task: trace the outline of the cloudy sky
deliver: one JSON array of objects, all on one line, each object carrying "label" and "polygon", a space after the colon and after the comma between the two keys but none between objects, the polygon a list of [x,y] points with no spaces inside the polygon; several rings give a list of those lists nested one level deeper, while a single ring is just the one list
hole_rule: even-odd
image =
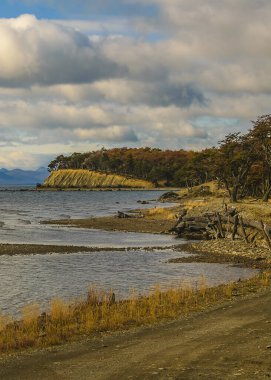
[{"label": "cloudy sky", "polygon": [[45,164],[58,154],[84,151],[115,146],[148,146],[177,149],[199,149],[214,145],[227,133],[235,131],[246,131],[257,116],[271,112],[271,37],[270,28],[271,0],[99,0],[0,0],[0,167],[35,168]]}]

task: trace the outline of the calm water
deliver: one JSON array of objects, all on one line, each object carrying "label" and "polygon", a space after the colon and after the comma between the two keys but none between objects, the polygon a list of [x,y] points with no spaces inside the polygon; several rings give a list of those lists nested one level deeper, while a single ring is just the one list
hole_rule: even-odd
[{"label": "calm water", "polygon": [[[195,263],[191,264],[168,264],[168,260],[173,257],[178,257],[182,254],[169,249],[148,251],[144,247],[157,246],[166,247],[183,241],[177,240],[171,236],[147,234],[111,232],[44,225],[39,222],[50,219],[73,218],[81,218],[114,214],[119,210],[126,211],[130,209],[152,207],[162,205],[153,200],[160,196],[161,192],[132,191],[114,192],[0,192],[0,243],[36,243],[62,245],[82,245],[102,247],[112,247],[110,252],[35,255],[27,256],[0,256],[0,313],[13,314],[17,316],[22,306],[38,302],[45,310],[53,296],[68,299],[84,295],[90,284],[96,284],[105,289],[113,289],[119,297],[127,297],[130,289],[134,288],[141,292],[148,290],[158,282],[166,287],[181,281],[189,281],[195,285],[204,276],[209,284],[213,285],[251,276],[256,272],[249,269],[241,268],[226,265]],[[136,251],[117,252],[113,247],[143,247]],[[150,205],[137,204],[137,200],[150,200]]]},{"label": "calm water", "polygon": [[[127,247],[131,246],[170,245],[174,244],[174,239],[170,236],[144,234],[109,232],[85,229],[77,229],[58,226],[53,226],[40,224],[43,220],[70,218],[85,218],[93,216],[115,215],[118,210],[123,211],[127,211],[137,208],[148,208],[156,206],[162,207],[160,203],[151,200],[157,199],[162,193],[158,191],[141,191],[83,192],[6,192],[0,191],[0,243],[34,243],[64,245],[79,245],[103,247],[119,247],[123,246]],[[137,203],[138,200],[145,200],[150,201],[150,204],[144,205]]]},{"label": "calm water", "polygon": [[138,250],[138,251],[119,252],[115,251],[109,252],[62,254],[23,256],[0,256],[1,279],[0,312],[17,315],[21,307],[29,303],[38,302],[45,310],[53,297],[60,297],[68,299],[84,295],[91,284],[95,284],[106,290],[114,289],[117,297],[124,297],[128,295],[130,290],[134,288],[142,294],[158,283],[165,287],[182,282],[188,282],[194,285],[202,280],[203,275],[209,284],[214,285],[251,276],[255,272],[246,268],[240,268],[227,265],[201,263],[183,264],[166,263],[170,258],[183,256],[171,250],[155,251]]}]

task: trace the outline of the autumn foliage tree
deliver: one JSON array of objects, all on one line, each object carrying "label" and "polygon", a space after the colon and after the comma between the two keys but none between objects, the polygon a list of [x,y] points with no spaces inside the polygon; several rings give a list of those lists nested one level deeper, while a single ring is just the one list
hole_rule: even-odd
[{"label": "autumn foliage tree", "polygon": [[74,153],[69,156],[60,155],[48,165],[49,171],[61,169],[86,169],[118,174],[151,181],[158,186],[185,186],[189,188],[195,185],[202,184],[217,178],[226,188],[232,202],[236,202],[242,197],[248,196],[261,197],[264,201],[268,200],[271,194],[271,115],[262,115],[252,122],[252,127],[245,135],[238,132],[229,134],[215,147],[203,150],[199,152],[180,150],[173,151],[147,147],[143,148],[119,148],[107,149],[103,148],[97,151],[82,153]]},{"label": "autumn foliage tree", "polygon": [[[179,151],[163,150],[155,148],[126,148],[102,149],[95,151],[81,154],[75,153],[69,156],[60,155],[48,165],[49,171],[61,169],[78,169],[78,168],[119,174],[148,180],[154,183],[161,183],[164,185],[171,185],[180,186],[185,185],[188,175],[175,175],[180,168],[185,168],[186,174],[194,172],[190,164],[197,153],[190,151],[179,150]],[[197,171],[195,182],[201,181],[201,177]]]},{"label": "autumn foliage tree", "polygon": [[252,122],[253,126],[249,133],[250,138],[254,142],[255,148],[258,154],[258,159],[262,164],[262,174],[263,196],[262,200],[267,202],[270,196],[271,190],[271,115],[264,115],[257,118],[257,120]]},{"label": "autumn foliage tree", "polygon": [[255,145],[253,140],[247,134],[243,136],[240,132],[228,134],[219,144],[215,159],[215,172],[219,180],[223,182],[229,193],[230,198],[232,202],[237,202],[240,192],[245,185],[250,170],[255,160]]}]

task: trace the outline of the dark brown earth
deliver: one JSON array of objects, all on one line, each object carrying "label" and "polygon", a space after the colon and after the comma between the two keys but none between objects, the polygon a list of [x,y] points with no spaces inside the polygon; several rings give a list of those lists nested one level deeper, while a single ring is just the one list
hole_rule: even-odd
[{"label": "dark brown earth", "polygon": [[[209,263],[226,263],[233,264],[239,266],[252,268],[265,269],[270,269],[271,265],[270,261],[264,256],[251,257],[244,255],[234,255],[227,253],[222,253],[212,252],[213,245],[213,241],[209,241],[207,247],[209,246],[209,251],[201,251],[199,248],[198,252],[195,248],[200,247],[204,242],[200,242],[191,244],[191,243],[184,244],[178,248],[176,246],[176,258],[173,258],[168,261],[170,263],[192,263],[196,262]],[[190,256],[181,257],[177,257],[178,250],[182,250],[180,251],[190,253]]]},{"label": "dark brown earth", "polygon": [[112,217],[103,217],[84,219],[75,219],[71,220],[69,219],[49,221],[45,223],[51,224],[66,225],[76,227],[85,228],[100,229],[108,231],[121,231],[132,232],[155,233],[165,233],[173,227],[176,221],[172,220],[144,218],[130,217],[132,218],[122,218]]},{"label": "dark brown earth", "polygon": [[271,378],[271,295],[270,290],[256,294],[221,305],[205,312],[196,314],[178,321],[153,327],[143,328],[127,332],[117,333],[82,342],[13,357],[1,357],[0,362],[0,378],[7,380],[63,380],[80,380],[165,379],[187,380],[192,379],[223,379],[262,380]]},{"label": "dark brown earth", "polygon": [[[27,244],[0,244],[0,255],[20,255],[37,254],[66,253],[89,252],[95,252],[102,249],[93,247],[67,246],[49,245]],[[103,248],[102,250],[107,250],[107,248]]]},{"label": "dark brown earth", "polygon": [[254,261],[256,260],[236,256],[232,259],[229,255],[221,255],[221,256],[211,253],[206,254],[202,254],[185,257],[178,257],[168,260],[169,263],[193,263],[197,262],[206,263],[219,263],[219,264],[223,263],[234,264],[238,266],[246,267],[250,268],[269,269],[271,265],[264,260]]},{"label": "dark brown earth", "polygon": [[[75,253],[87,253],[96,252],[113,251],[111,250],[118,251],[134,251],[142,248],[140,247],[117,248],[113,247],[96,247],[74,246],[65,246],[53,245],[19,244],[0,244],[0,255],[22,255],[41,254],[64,253],[62,254]],[[164,247],[154,246],[150,247],[143,248],[147,250],[160,249],[164,249]],[[181,249],[181,245],[176,244],[170,247],[177,250]],[[175,242],[178,243],[178,241]]]}]

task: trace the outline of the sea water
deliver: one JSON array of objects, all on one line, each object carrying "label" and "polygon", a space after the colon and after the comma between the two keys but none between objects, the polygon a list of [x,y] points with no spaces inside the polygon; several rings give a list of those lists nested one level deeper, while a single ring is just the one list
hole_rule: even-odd
[{"label": "sea water", "polygon": [[[43,310],[47,309],[52,298],[57,297],[68,299],[84,296],[89,286],[94,284],[105,290],[113,289],[118,298],[128,297],[132,288],[142,294],[159,283],[165,288],[170,286],[188,282],[195,286],[204,278],[210,286],[252,276],[256,272],[250,269],[224,264],[192,263],[168,263],[169,259],[188,254],[184,252],[177,252],[170,248],[146,250],[145,247],[166,247],[186,242],[169,235],[161,235],[103,231],[41,224],[41,222],[54,219],[81,218],[96,216],[114,215],[119,211],[127,212],[131,209],[162,206],[156,200],[162,193],[157,191],[123,191],[101,192],[97,191],[83,192],[73,191],[67,192],[0,191],[0,243],[30,243],[56,245],[73,245],[103,247],[111,247],[111,251],[98,251],[89,253],[59,254],[32,255],[0,256],[0,313],[12,314],[18,317],[22,307],[28,304],[39,303]],[[136,250],[116,251],[117,247],[140,247]],[[139,199],[151,202],[146,205],[138,204]]]}]

